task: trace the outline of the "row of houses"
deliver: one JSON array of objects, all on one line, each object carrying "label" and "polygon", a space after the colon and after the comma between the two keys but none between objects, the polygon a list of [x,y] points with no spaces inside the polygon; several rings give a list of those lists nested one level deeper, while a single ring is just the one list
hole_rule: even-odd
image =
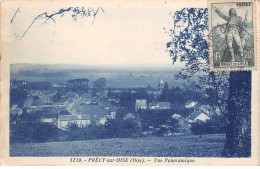
[{"label": "row of houses", "polygon": [[[190,128],[193,122],[194,123],[200,121],[205,123],[208,119],[209,120],[215,116],[221,116],[220,110],[216,107],[208,105],[199,105],[197,102],[189,100],[185,105],[186,109],[191,109],[194,111],[186,117],[184,117],[176,113],[173,114],[171,118],[177,119],[178,123],[178,127],[175,132],[171,132],[169,129],[172,127],[165,124],[161,125],[160,127],[166,128],[166,131],[169,131],[163,134],[167,136],[176,135],[191,134]],[[147,104],[146,100],[136,100],[136,110],[141,109],[158,109],[156,110],[170,109],[170,103],[168,102],[153,102],[148,105],[150,106],[147,106]]]},{"label": "row of houses", "polygon": [[[195,109],[189,116],[185,118],[178,114],[173,114],[171,118],[173,118],[177,120],[178,122],[178,126],[175,132],[170,132],[170,130],[167,134],[167,132],[163,135],[167,136],[176,135],[190,134],[191,132],[190,128],[191,128],[192,123],[199,122],[197,121],[206,122],[208,120],[209,120],[214,117],[209,114],[209,111],[201,109]],[[165,127],[167,130],[167,127],[171,127],[169,126],[165,125],[162,127]],[[219,114],[214,114],[217,115]]]}]

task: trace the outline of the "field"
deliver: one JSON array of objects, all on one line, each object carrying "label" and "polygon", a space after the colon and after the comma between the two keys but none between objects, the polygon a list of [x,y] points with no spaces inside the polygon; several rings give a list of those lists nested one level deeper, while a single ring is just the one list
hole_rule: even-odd
[{"label": "field", "polygon": [[191,136],[162,137],[154,137],[132,138],[121,138],[107,139],[95,140],[77,141],[55,142],[42,143],[10,144],[10,156],[14,157],[19,156],[51,157],[52,156],[130,156],[163,157],[220,157],[223,149],[224,144],[225,140],[225,135],[215,134],[215,135]]}]

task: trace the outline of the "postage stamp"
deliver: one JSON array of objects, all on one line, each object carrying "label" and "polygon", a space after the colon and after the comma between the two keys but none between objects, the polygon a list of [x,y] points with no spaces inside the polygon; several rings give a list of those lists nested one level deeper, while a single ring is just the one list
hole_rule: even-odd
[{"label": "postage stamp", "polygon": [[257,69],[257,63],[256,34],[256,29],[255,9],[253,1],[221,1],[210,1],[209,6],[209,16],[210,34],[209,38],[210,44],[211,71],[226,70],[253,70]]}]

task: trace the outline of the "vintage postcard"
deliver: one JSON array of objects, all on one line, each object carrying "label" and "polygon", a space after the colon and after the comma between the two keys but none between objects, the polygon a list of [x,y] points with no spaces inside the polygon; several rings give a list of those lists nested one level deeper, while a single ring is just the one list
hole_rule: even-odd
[{"label": "vintage postcard", "polygon": [[221,70],[252,70],[257,69],[257,43],[256,38],[257,32],[256,26],[257,22],[256,15],[256,5],[255,1],[209,1],[210,34],[209,38],[211,46],[210,50],[211,64],[211,69],[216,71]]},{"label": "vintage postcard", "polygon": [[259,129],[260,91],[257,49],[259,49],[257,41],[259,29],[259,1],[215,1],[197,0],[172,1],[117,0],[95,1],[87,0],[71,1],[47,0],[43,1],[17,0],[2,0],[1,6],[1,74],[0,165],[127,165],[158,165],[162,166],[185,165],[260,165]]}]

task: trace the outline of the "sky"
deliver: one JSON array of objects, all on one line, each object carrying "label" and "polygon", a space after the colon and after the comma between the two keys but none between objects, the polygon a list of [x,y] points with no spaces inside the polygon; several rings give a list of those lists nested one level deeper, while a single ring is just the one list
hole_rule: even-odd
[{"label": "sky", "polygon": [[[105,13],[99,12],[96,17],[94,23],[91,25],[93,18],[86,18],[80,19],[76,22],[72,19],[71,14],[66,14],[62,17],[59,16],[55,17],[56,24],[50,19],[47,24],[43,24],[44,20],[36,20],[24,37],[21,39],[15,37],[22,35],[36,16],[44,12],[58,11],[59,8],[42,9],[28,8],[20,8],[15,17],[10,25],[11,35],[11,63],[33,63],[56,64],[76,64],[99,65],[171,65],[172,61],[167,52],[165,45],[170,39],[164,31],[163,27],[172,28],[172,19],[169,13],[174,10],[167,8],[114,8],[104,8]],[[13,14],[17,11],[14,8]]]}]

